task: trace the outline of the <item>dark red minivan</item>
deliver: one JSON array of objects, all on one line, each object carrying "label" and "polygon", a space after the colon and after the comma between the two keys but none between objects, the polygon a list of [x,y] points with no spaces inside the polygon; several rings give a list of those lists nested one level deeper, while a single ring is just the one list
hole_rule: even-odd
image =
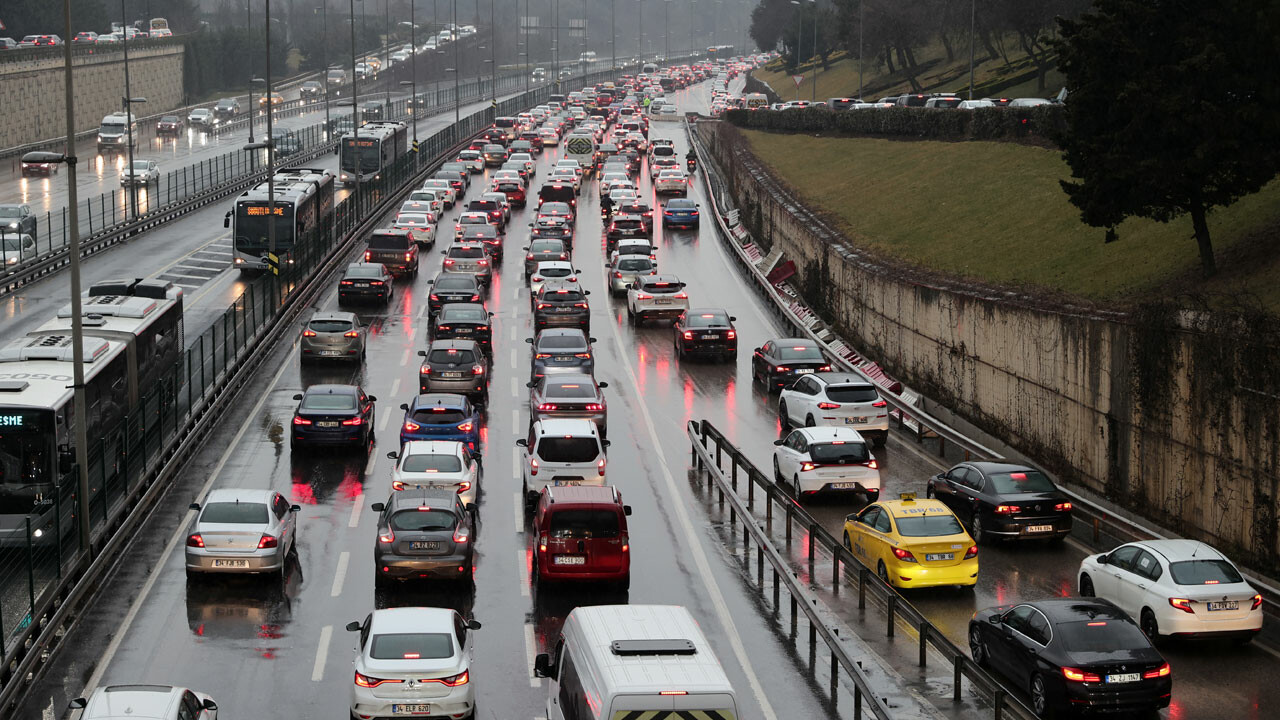
[{"label": "dark red minivan", "polygon": [[630,551],[626,517],[631,514],[631,507],[623,504],[620,491],[611,486],[548,486],[542,492],[535,512],[534,525],[537,546],[534,555],[534,574],[540,583],[566,581],[609,582],[621,589],[629,588]]}]

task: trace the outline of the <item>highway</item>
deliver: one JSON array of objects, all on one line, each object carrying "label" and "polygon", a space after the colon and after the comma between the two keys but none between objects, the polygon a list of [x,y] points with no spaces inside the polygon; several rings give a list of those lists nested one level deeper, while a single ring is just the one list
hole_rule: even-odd
[{"label": "highway", "polygon": [[[275,349],[267,372],[243,396],[145,526],[69,646],[30,694],[18,717],[60,717],[69,699],[106,683],[154,682],[184,685],[212,694],[226,718],[247,717],[340,717],[348,697],[353,640],[342,628],[377,607],[422,604],[452,606],[485,625],[474,636],[479,718],[531,718],[543,715],[546,683],[531,676],[532,656],[546,648],[572,605],[593,602],[685,604],[699,621],[739,693],[741,718],[835,717],[736,560],[724,518],[705,501],[689,472],[686,420],[708,418],[766,469],[778,430],[775,400],[750,383],[750,349],[781,333],[761,299],[742,279],[708,220],[700,231],[655,232],[659,267],[687,281],[692,306],[723,306],[738,318],[739,353],[736,365],[681,363],[672,352],[669,326],[629,327],[624,301],[610,299],[606,290],[599,213],[593,185],[581,194],[574,260],[590,297],[598,379],[609,381],[610,437],[608,477],[635,510],[630,522],[633,580],[629,594],[565,590],[551,597],[533,589],[528,579],[530,538],[519,498],[517,439],[525,434],[530,313],[518,262],[532,208],[512,213],[506,261],[486,300],[494,318],[494,376],[486,422],[474,587],[374,592],[371,552],[375,538],[370,503],[384,500],[390,489],[388,451],[397,448],[398,405],[416,393],[417,351],[425,346],[427,282],[439,267],[439,252],[430,253],[417,279],[400,280],[389,308],[359,308],[369,330],[368,360],[361,368],[299,366],[296,343]],[[251,579],[186,582],[181,545],[190,520],[186,506],[217,487],[275,488],[301,506],[298,556],[281,584]],[[1165,650],[1175,670],[1174,703],[1168,718],[1272,718],[1280,704],[1280,691],[1267,682],[1280,668],[1270,649],[1195,645]],[[983,547],[978,587],[971,592],[931,591],[906,595],[962,647],[969,615],[989,605],[1074,592],[1074,573],[1084,549],[1070,543],[1064,546]],[[377,447],[369,458],[336,454],[291,455],[285,434],[299,392],[309,384],[357,382],[377,398]],[[223,242],[222,204],[194,214],[90,263],[85,279],[167,273]],[[940,464],[895,433],[879,452],[885,498],[907,490],[919,492]],[[10,337],[39,322],[66,296],[43,282],[0,304],[0,331]],[[240,292],[235,273],[224,270],[190,290],[188,335]],[[862,506],[855,497],[811,502],[810,509],[838,538],[844,516]],[[855,630],[864,622],[847,592],[836,598],[814,581],[832,607]],[[654,122],[650,136],[674,138],[679,156],[688,148],[680,124]],[[683,109],[707,109],[707,87],[700,85],[675,95]],[[915,651],[909,638],[887,652],[906,675]],[[336,309],[336,279],[318,310]],[[553,148],[538,160],[542,176],[558,154]],[[976,710],[956,711],[937,701],[949,717],[977,717]],[[797,568],[803,563],[803,532],[792,549]],[[709,209],[699,183],[690,195]],[[867,642],[884,629],[872,618]]]}]

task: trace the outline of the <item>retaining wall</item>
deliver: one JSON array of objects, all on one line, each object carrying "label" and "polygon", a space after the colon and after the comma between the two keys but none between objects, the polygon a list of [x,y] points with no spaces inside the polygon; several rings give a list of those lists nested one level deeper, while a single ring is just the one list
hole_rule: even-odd
[{"label": "retaining wall", "polygon": [[[50,138],[65,133],[65,90],[63,57],[60,55],[27,62],[0,65],[0,147],[11,147]],[[96,128],[106,114],[122,110],[121,100],[124,94],[123,51],[111,50],[90,55],[80,54],[73,57],[76,127],[77,132]],[[183,45],[173,44],[156,47],[131,47],[129,53],[130,89],[134,97],[145,97],[147,102],[134,108],[135,115],[143,117],[180,106],[183,100]]]},{"label": "retaining wall", "polygon": [[723,171],[742,218],[758,243],[770,249],[777,245],[798,270],[791,282],[842,337],[900,379],[1038,462],[1064,482],[1097,493],[1174,531],[1212,543],[1243,562],[1271,572],[1280,568],[1277,513],[1280,479],[1280,322],[1262,314],[1192,312],[1161,304],[1116,312],[968,284],[870,257],[810,209],[764,167],[735,128],[721,122],[699,122],[699,130]]}]

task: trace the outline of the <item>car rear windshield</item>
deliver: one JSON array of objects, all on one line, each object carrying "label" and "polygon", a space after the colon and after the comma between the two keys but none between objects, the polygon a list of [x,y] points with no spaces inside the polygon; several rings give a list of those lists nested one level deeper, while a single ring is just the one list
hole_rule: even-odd
[{"label": "car rear windshield", "polygon": [[858,403],[873,402],[879,399],[879,394],[874,387],[862,385],[835,385],[826,387],[826,396],[834,402],[843,403]]},{"label": "car rear windshield", "polygon": [[554,538],[588,539],[595,538],[614,538],[619,536],[620,531],[617,511],[608,510],[565,509],[552,512],[549,525],[549,534]]},{"label": "car rear windshield", "polygon": [[491,211],[499,209],[499,204],[493,200],[472,200],[468,209],[475,211]]},{"label": "car rear windshield", "polygon": [[635,229],[643,227],[643,223],[640,219],[628,218],[626,219],[619,219],[614,222],[615,227],[625,229]]},{"label": "car rear windshield", "polygon": [[652,265],[650,261],[646,258],[640,258],[632,259],[628,258],[619,260],[617,269],[623,271],[642,271],[651,269]]},{"label": "car rear windshield", "polygon": [[345,332],[353,328],[353,324],[350,320],[327,319],[322,320],[312,320],[309,324],[310,329],[317,332]]},{"label": "car rear windshield", "polygon": [[428,360],[433,364],[438,363],[447,364],[451,363],[455,364],[474,363],[474,355],[471,350],[451,349],[438,349],[431,351]]},{"label": "car rear windshield", "polygon": [[817,347],[811,346],[783,346],[778,348],[778,357],[783,360],[824,360],[823,356],[821,352]]},{"label": "car rear windshield", "polygon": [[659,294],[671,294],[679,292],[682,288],[681,283],[653,283],[644,285],[644,291]]},{"label": "car rear windshield", "polygon": [[595,399],[596,391],[593,385],[587,382],[557,382],[547,385],[546,390],[546,396],[558,399]]},{"label": "car rear windshield", "polygon": [[482,258],[486,255],[484,249],[479,247],[462,247],[456,246],[450,248],[448,257],[460,259],[471,259]]},{"label": "car rear windshield", "polygon": [[869,451],[865,443],[857,442],[842,442],[838,443],[816,443],[809,446],[810,457],[817,463],[824,464],[859,464],[867,462],[871,459]]},{"label": "car rear windshield", "polygon": [[994,474],[990,476],[995,492],[1002,494],[1010,494],[1053,491],[1057,488],[1043,473],[1032,470]]},{"label": "car rear windshield", "polygon": [[407,250],[411,244],[407,235],[378,234],[374,234],[369,239],[368,246],[370,249],[381,250]]},{"label": "car rear windshield", "polygon": [[900,535],[908,537],[934,537],[956,535],[965,532],[955,516],[948,514],[937,514],[894,518]]},{"label": "car rear windshield", "polygon": [[1231,563],[1221,559],[1205,559],[1175,562],[1170,564],[1170,569],[1173,580],[1180,585],[1197,585],[1242,583],[1243,579],[1239,572]]},{"label": "car rear windshield", "polygon": [[487,312],[479,309],[465,308],[460,308],[456,309],[446,309],[441,316],[441,322],[485,323],[488,318]]},{"label": "car rear windshield", "polygon": [[403,510],[394,514],[389,522],[394,530],[426,532],[450,530],[454,528],[457,522],[457,518],[452,511],[440,509],[429,509],[425,510],[416,508]]},{"label": "car rear windshield", "polygon": [[1106,620],[1080,621],[1057,624],[1054,629],[1066,650],[1072,653],[1105,653],[1113,655],[1119,650],[1149,647],[1150,643],[1134,623],[1113,619]]},{"label": "car rear windshield", "polygon": [[566,277],[572,274],[572,269],[567,267],[545,267],[538,270],[541,276],[548,278],[555,278]]},{"label": "car rear windshield", "polygon": [[426,215],[419,213],[398,213],[395,223],[403,225],[425,226],[430,224],[430,220]]},{"label": "car rear windshield", "polygon": [[557,240],[539,240],[531,243],[530,248],[530,253],[561,253],[565,250],[563,244]]},{"label": "car rear windshield", "polygon": [[675,200],[673,199],[667,203],[667,208],[674,210],[688,210],[696,208],[696,203],[691,200]]},{"label": "car rear windshield", "polygon": [[557,289],[546,291],[541,294],[542,301],[561,302],[580,302],[585,299],[581,292],[576,290],[562,289]]},{"label": "car rear windshield", "polygon": [[543,437],[538,442],[537,453],[540,458],[547,462],[583,463],[595,461],[599,453],[599,446],[597,440],[593,437]]},{"label": "car rear windshield", "polygon": [[346,394],[315,393],[304,397],[301,407],[307,410],[351,410],[355,409],[356,399],[354,395]]},{"label": "car rear windshield", "polygon": [[457,456],[438,454],[413,454],[404,458],[401,469],[406,472],[442,472],[449,473],[462,471],[461,462]]},{"label": "car rear windshield", "polygon": [[675,150],[672,146],[659,145],[653,147],[653,153],[655,157],[660,157],[675,156]]},{"label": "car rear windshield", "polygon": [[374,659],[402,660],[407,659],[441,659],[453,657],[453,644],[449,633],[396,633],[396,634],[373,635],[370,650],[370,657]]},{"label": "car rear windshield", "polygon": [[[460,423],[467,418],[461,410],[450,408],[425,408],[414,411],[412,418],[417,423],[434,425],[455,424]],[[444,360],[440,362],[450,362]]]},{"label": "car rear windshield", "polygon": [[433,286],[437,290],[475,290],[475,281],[468,277],[450,277],[446,276],[436,280]]},{"label": "car rear windshield", "polygon": [[692,313],[687,316],[685,323],[687,327],[712,327],[729,325],[729,320],[727,315],[720,313]]},{"label": "car rear windshield", "polygon": [[205,505],[200,516],[200,522],[205,523],[236,524],[266,524],[268,520],[268,506],[262,503],[244,502],[218,502]]},{"label": "car rear windshield", "polygon": [[538,341],[537,345],[539,350],[579,350],[586,349],[582,338],[569,335],[553,335],[541,337]]},{"label": "car rear windshield", "polygon": [[379,267],[370,265],[372,266],[352,267],[347,270],[346,275],[349,278],[380,278],[382,275]]}]

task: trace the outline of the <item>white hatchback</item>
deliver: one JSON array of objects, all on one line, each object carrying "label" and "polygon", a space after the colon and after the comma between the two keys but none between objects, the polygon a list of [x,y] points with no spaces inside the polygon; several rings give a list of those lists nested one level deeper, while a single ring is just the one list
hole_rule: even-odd
[{"label": "white hatchback", "polygon": [[1154,642],[1164,636],[1200,636],[1231,637],[1246,642],[1258,634],[1263,622],[1262,596],[1245,579],[1233,563],[1219,551],[1199,541],[1189,539],[1142,540],[1123,545],[1108,553],[1090,555],[1080,563],[1079,595],[1110,600],[1136,620],[1143,631]]},{"label": "white hatchback", "polygon": [[686,196],[688,192],[688,180],[684,171],[677,168],[661,170],[653,182],[655,194],[671,194],[681,196]]},{"label": "white hatchback", "polygon": [[401,607],[374,610],[363,622],[350,622],[345,629],[359,634],[350,699],[350,717],[355,718],[431,716],[461,718],[474,716],[476,693],[468,673],[473,659],[470,632],[480,628],[479,622],[466,620],[453,609],[426,607]]},{"label": "white hatchback", "polygon": [[428,246],[434,244],[437,224],[434,213],[426,212],[399,212],[392,224],[392,229],[408,229],[413,231],[413,236],[421,245]]},{"label": "white hatchback", "polygon": [[541,288],[548,283],[578,283],[577,271],[569,261],[540,261],[529,279],[531,292],[531,297],[536,296]]},{"label": "white hatchback", "polygon": [[87,698],[75,698],[70,703],[70,709],[81,709],[80,720],[114,720],[121,717],[145,718],[149,720],[216,720],[218,707],[209,695],[184,688],[164,685],[141,684],[100,686]]},{"label": "white hatchback", "polygon": [[390,451],[387,456],[397,461],[392,473],[392,489],[396,491],[431,488],[454,488],[459,495],[464,506],[475,502],[482,473],[479,462],[461,441],[409,441],[403,445],[400,451]]},{"label": "white hatchback", "polygon": [[684,290],[685,285],[676,275],[640,275],[636,281],[627,285],[628,317],[633,324],[656,318],[674,319],[690,308],[688,295]]},{"label": "white hatchback", "polygon": [[877,462],[864,438],[855,429],[842,427],[809,427],[795,429],[785,437],[774,442],[773,469],[775,482],[789,483],[797,495],[803,496],[828,491],[862,492],[869,503],[878,500],[881,487],[881,480]]}]

